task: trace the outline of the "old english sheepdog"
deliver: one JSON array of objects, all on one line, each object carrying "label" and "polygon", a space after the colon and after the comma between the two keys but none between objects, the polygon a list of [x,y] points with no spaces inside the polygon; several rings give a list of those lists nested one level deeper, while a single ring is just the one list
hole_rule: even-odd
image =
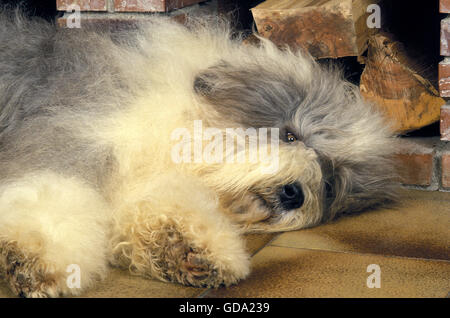
[{"label": "old english sheepdog", "polygon": [[[0,275],[16,295],[27,297],[76,295],[106,275],[109,265],[124,267],[135,274],[197,287],[215,287],[232,285],[248,275],[250,262],[242,234],[252,232],[273,232],[295,230],[316,225],[340,214],[361,211],[392,200],[395,188],[390,160],[395,141],[389,128],[375,109],[361,100],[357,87],[345,81],[339,72],[319,65],[303,53],[279,48],[263,38],[258,46],[246,45],[222,23],[191,19],[184,25],[156,16],[133,30],[112,33],[94,28],[61,29],[41,20],[23,18],[20,13],[4,11],[0,17]],[[69,282],[68,276],[73,268],[79,269],[79,283]],[[251,149],[266,153],[268,160],[250,153]],[[242,160],[217,160],[240,154]]]}]

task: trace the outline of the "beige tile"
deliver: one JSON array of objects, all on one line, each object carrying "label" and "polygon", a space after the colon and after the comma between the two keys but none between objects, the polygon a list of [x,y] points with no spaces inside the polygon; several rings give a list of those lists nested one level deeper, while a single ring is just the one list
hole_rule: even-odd
[{"label": "beige tile", "polygon": [[130,275],[127,271],[113,269],[110,273],[106,280],[97,285],[92,289],[81,295],[83,297],[103,297],[105,298],[120,297],[128,298],[133,297],[148,297],[153,298],[168,297],[172,298],[185,297],[195,297],[204,291],[205,289],[182,286],[177,284],[161,282],[156,280],[139,277]]},{"label": "beige tile", "polygon": [[[206,290],[205,289],[181,286],[181,285],[170,283],[166,283],[154,280],[130,275],[128,272],[117,269],[112,269],[105,280],[97,284],[91,289],[80,295],[80,297],[99,298],[117,298],[121,297],[126,298],[136,297],[149,298],[160,298],[165,297],[169,298],[188,297],[195,297]],[[4,282],[0,281],[0,298],[7,298],[16,297],[11,292]]]},{"label": "beige tile", "polygon": [[270,245],[278,246],[317,249],[336,251],[344,251],[360,253],[368,253],[399,256],[421,258],[450,260],[450,193],[417,191],[406,191],[400,205],[393,209],[382,209],[368,212],[358,215],[342,217],[334,222],[309,229],[284,233],[277,237]]},{"label": "beige tile", "polygon": [[246,245],[247,251],[251,254],[249,255],[253,255],[257,252],[272,240],[279,234],[269,233],[265,233],[267,234],[248,234],[244,236],[244,240],[246,241]]},{"label": "beige tile", "polygon": [[434,191],[417,190],[409,189],[403,189],[401,192],[401,197],[406,199],[419,200],[428,200],[441,201],[450,202],[450,192]]},{"label": "beige tile", "polygon": [[[94,288],[85,292],[81,297],[169,297],[195,297],[205,291],[205,289],[188,287],[182,286],[177,284],[160,282],[155,280],[147,279],[130,275],[128,272],[116,269],[112,269],[106,279],[102,282],[94,286]],[[268,243],[277,234],[251,234],[244,236],[248,252],[252,255]],[[0,280],[0,298],[10,297],[14,297],[5,283]]]},{"label": "beige tile", "polygon": [[[357,255],[357,253],[380,254],[421,258],[450,260],[450,234],[448,229],[450,224],[450,193],[415,191],[405,191],[401,206],[396,209],[374,211],[351,217],[344,217],[331,224],[323,225],[312,229],[280,234],[257,234],[244,236],[248,250],[252,255],[259,250],[253,260],[253,271],[248,279],[233,287],[208,292],[207,296],[256,297],[442,297],[448,294],[450,273],[449,262],[410,259],[372,255]],[[206,289],[199,289],[132,276],[125,271],[114,269],[104,281],[82,295],[84,297],[195,297],[204,293]],[[365,282],[369,273],[365,273],[367,266],[373,263],[380,265],[382,272],[382,289],[368,289]],[[13,297],[4,283],[0,281],[0,297]],[[263,247],[269,243],[282,247],[271,246]]]},{"label": "beige tile", "polygon": [[[253,269],[248,279],[235,286],[210,291],[205,297],[329,297],[445,297],[450,289],[450,263],[445,261],[434,261],[389,257],[374,255],[359,255],[348,253],[289,248],[267,246],[253,258]],[[381,273],[381,288],[367,288],[367,277],[372,274],[367,272],[367,267],[370,263],[380,265]]]},{"label": "beige tile", "polygon": [[[105,281],[96,286],[91,290],[82,295],[84,297],[171,297],[195,297],[204,292],[205,289],[182,286],[178,284],[166,283],[158,281],[129,275],[128,272],[114,269]],[[248,252],[252,255],[259,250],[269,242],[276,234],[251,234],[244,236]]]},{"label": "beige tile", "polygon": [[0,298],[9,298],[14,297],[14,296],[7,286],[7,284],[3,281],[0,278]]}]

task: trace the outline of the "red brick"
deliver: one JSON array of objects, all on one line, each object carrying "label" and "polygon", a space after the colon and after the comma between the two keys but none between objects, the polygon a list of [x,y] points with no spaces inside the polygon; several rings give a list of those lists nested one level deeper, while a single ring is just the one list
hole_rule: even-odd
[{"label": "red brick", "polygon": [[431,186],[433,182],[433,160],[435,152],[435,147],[439,139],[431,138],[404,138],[399,140],[400,146],[395,157],[396,163],[402,184],[425,186]]},{"label": "red brick", "polygon": [[399,171],[401,178],[402,184],[427,186],[431,185],[432,179],[432,164],[433,156],[430,154],[427,155],[423,154],[398,154],[396,159],[399,165]]},{"label": "red brick", "polygon": [[[135,28],[139,22],[144,21],[151,18],[152,15],[128,12],[88,12],[81,14],[81,27],[86,26],[92,26],[105,27],[112,31],[132,28]],[[182,24],[185,22],[187,16],[195,17],[206,16],[217,16],[217,6],[212,3],[207,3],[204,5],[194,5],[167,13],[165,15]],[[57,25],[62,28],[67,27],[67,19],[71,17],[71,13],[66,12],[63,16],[57,19]]]},{"label": "red brick", "polygon": [[[138,22],[144,20],[150,16],[148,15],[140,15],[128,13],[111,13],[89,12],[81,15],[80,27],[90,26],[106,28],[112,31],[119,30],[127,29],[131,29],[135,28]],[[61,28],[67,27],[67,20],[70,16],[70,13],[65,13],[63,16],[57,19],[57,25]]]},{"label": "red brick", "polygon": [[440,120],[440,126],[441,140],[445,140],[450,141],[450,105],[444,105],[441,107]]},{"label": "red brick", "polygon": [[450,150],[442,154],[442,162],[441,160],[442,166],[442,174],[441,172],[442,178],[442,186],[446,188],[450,188]]},{"label": "red brick", "polygon": [[440,54],[443,56],[450,56],[450,18],[446,18],[441,21],[441,25],[440,44]]},{"label": "red brick", "polygon": [[165,12],[181,8],[201,2],[206,0],[114,0],[114,10],[122,12]]},{"label": "red brick", "polygon": [[69,6],[73,4],[77,5],[79,6],[81,11],[106,11],[107,9],[107,0],[58,0],[56,1],[57,5],[57,10],[64,11],[66,11]]},{"label": "red brick", "polygon": [[442,13],[450,13],[450,0],[440,0],[439,3],[440,3],[439,7],[439,11]]},{"label": "red brick", "polygon": [[439,72],[438,76],[439,80],[438,82],[439,86],[439,92],[441,97],[450,97],[450,58],[446,58],[441,62],[440,61],[439,66],[438,68]]}]

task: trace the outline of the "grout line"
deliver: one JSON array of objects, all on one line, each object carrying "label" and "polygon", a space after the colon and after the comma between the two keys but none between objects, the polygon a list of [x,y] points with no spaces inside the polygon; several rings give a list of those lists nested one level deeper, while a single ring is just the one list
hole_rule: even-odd
[{"label": "grout line", "polygon": [[212,289],[209,288],[204,291],[200,293],[196,296],[194,297],[197,298],[205,298],[206,296]]},{"label": "grout line", "polygon": [[115,11],[114,8],[114,0],[107,0],[106,5],[106,11],[109,13],[113,13]]},{"label": "grout line", "polygon": [[252,253],[251,256],[252,258],[263,249],[268,246],[272,246],[272,242],[276,240],[281,234],[284,234],[281,232],[275,235],[265,244],[261,247]]},{"label": "grout line", "polygon": [[[412,260],[421,261],[439,262],[446,263],[450,263],[450,260],[436,259],[431,259],[415,257],[410,257],[394,255],[377,254],[369,253],[364,253],[349,251],[342,251],[323,249],[315,248],[299,247],[287,246],[272,244],[282,233],[278,233],[265,244],[253,253],[252,252],[251,259],[262,250],[267,247],[276,247],[292,249],[313,251],[315,252],[334,253],[347,254],[359,256],[374,256],[398,259]],[[214,289],[208,288],[197,295],[195,298],[204,298]]]},{"label": "grout line", "polygon": [[294,249],[303,250],[307,250],[319,252],[327,252],[336,253],[347,254],[363,256],[379,256],[383,257],[401,259],[414,260],[418,260],[436,262],[450,263],[450,260],[436,259],[431,259],[416,257],[411,257],[395,255],[376,254],[370,253],[364,253],[349,251],[344,251],[332,250],[316,248],[298,247],[289,246],[277,245],[271,245],[269,246],[276,247]]}]

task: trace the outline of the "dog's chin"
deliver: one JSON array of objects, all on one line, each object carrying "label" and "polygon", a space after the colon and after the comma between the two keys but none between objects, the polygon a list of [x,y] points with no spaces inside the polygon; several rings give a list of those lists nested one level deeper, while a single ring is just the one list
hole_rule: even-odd
[{"label": "dog's chin", "polygon": [[266,222],[274,215],[274,211],[267,201],[263,199],[260,195],[252,193],[247,193],[239,198],[232,198],[222,199],[222,204],[229,215],[233,222],[245,228],[249,227],[252,224]]}]

